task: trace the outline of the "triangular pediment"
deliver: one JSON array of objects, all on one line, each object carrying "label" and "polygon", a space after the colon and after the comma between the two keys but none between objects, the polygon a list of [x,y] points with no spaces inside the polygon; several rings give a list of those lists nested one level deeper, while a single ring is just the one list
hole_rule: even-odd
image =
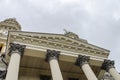
[{"label": "triangular pediment", "polygon": [[67,36],[63,34],[59,34],[45,33],[30,32],[18,31],[11,31],[9,32],[9,36],[11,39],[9,40],[14,41],[16,41],[30,44],[42,46],[52,47],[52,48],[64,50],[70,50],[74,52],[80,52],[88,54],[89,53],[93,54],[94,53],[98,55],[104,55],[105,57],[105,54],[107,58],[109,51],[109,50],[104,49],[93,45],[88,43],[87,40],[82,39],[78,38],[74,38]]}]

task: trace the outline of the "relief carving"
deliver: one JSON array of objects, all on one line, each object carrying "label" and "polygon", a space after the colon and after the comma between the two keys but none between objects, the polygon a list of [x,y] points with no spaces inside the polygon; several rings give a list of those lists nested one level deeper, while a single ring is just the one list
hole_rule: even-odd
[{"label": "relief carving", "polygon": [[45,60],[48,61],[52,59],[59,59],[59,55],[61,55],[59,53],[61,52],[59,51],[51,50],[47,49],[46,58]]},{"label": "relief carving", "polygon": [[25,47],[27,46],[18,44],[13,43],[10,43],[10,46],[8,55],[10,56],[14,53],[19,53],[17,54],[23,55]]}]

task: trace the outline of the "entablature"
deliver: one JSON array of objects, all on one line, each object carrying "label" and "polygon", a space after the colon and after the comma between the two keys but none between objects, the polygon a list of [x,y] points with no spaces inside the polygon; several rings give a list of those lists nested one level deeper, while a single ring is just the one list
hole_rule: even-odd
[{"label": "entablature", "polygon": [[25,32],[21,31],[15,32],[17,31],[13,31],[9,33],[10,39],[11,41],[15,41],[29,44],[40,46],[51,47],[51,48],[63,50],[70,51],[78,53],[81,53],[89,55],[98,56],[102,57],[107,58],[109,54],[109,51],[105,49],[101,48],[98,47],[90,44],[89,43],[76,40],[72,39],[61,34],[53,34],[39,33]]}]

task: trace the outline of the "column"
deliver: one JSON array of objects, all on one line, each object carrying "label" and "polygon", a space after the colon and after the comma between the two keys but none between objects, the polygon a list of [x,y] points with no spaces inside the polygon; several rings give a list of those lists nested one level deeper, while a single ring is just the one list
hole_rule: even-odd
[{"label": "column", "polygon": [[120,80],[120,75],[116,70],[114,66],[114,61],[108,60],[104,60],[104,61],[102,65],[102,69],[103,69],[110,73],[115,80]]},{"label": "column", "polygon": [[58,62],[59,56],[60,51],[59,53],[59,51],[51,50],[47,50],[46,59],[46,61],[48,61],[50,65],[52,76],[53,80],[63,80],[63,79],[59,66]]},{"label": "column", "polygon": [[24,51],[25,45],[16,44],[12,43],[10,43],[10,46],[8,55],[11,56],[8,68],[6,78],[6,80],[18,80],[19,67],[21,56],[23,55]]},{"label": "column", "polygon": [[77,59],[75,64],[78,66],[80,66],[80,69],[81,67],[88,80],[98,80],[94,73],[90,67],[88,63],[88,62],[90,58],[91,57],[87,56],[79,55]]}]

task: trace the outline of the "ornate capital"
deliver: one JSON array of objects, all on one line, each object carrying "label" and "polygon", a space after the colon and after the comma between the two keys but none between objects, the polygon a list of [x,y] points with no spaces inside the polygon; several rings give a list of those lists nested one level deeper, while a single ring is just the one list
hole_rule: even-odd
[{"label": "ornate capital", "polygon": [[10,43],[10,46],[8,55],[10,56],[14,53],[19,53],[17,54],[23,55],[25,47],[27,46],[18,44],[13,43]]},{"label": "ornate capital", "polygon": [[114,68],[114,61],[108,60],[104,60],[104,61],[101,68],[107,71],[108,72],[110,68]]},{"label": "ornate capital", "polygon": [[87,56],[79,55],[77,59],[75,64],[78,66],[82,67],[82,65],[86,64],[86,62],[87,64],[90,58],[91,57]]},{"label": "ornate capital", "polygon": [[51,50],[47,49],[46,59],[44,60],[48,61],[52,59],[59,59],[59,55],[60,51]]}]

